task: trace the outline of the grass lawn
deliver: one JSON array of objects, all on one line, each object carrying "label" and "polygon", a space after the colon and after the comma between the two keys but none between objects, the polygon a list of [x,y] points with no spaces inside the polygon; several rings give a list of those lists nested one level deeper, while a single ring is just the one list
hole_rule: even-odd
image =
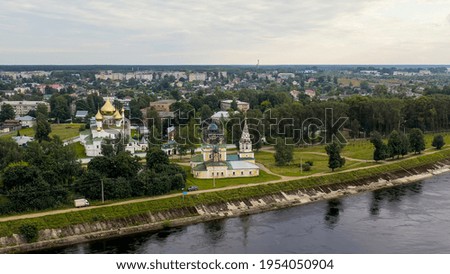
[{"label": "grass lawn", "polygon": [[[59,136],[62,140],[66,140],[75,137],[79,135],[79,127],[85,124],[74,123],[72,124],[51,124],[51,128],[52,130],[50,134],[50,138],[51,137],[55,135]],[[34,128],[26,128],[20,130],[20,134],[26,136],[34,137],[35,133]],[[3,135],[2,138],[7,138],[12,137],[17,135],[17,131],[16,131],[11,132],[11,133]]]},{"label": "grass lawn", "polygon": [[[226,187],[229,186],[246,184],[255,183],[260,183],[280,179],[280,177],[273,175],[267,173],[260,169],[260,175],[257,177],[230,178],[215,179],[216,188]],[[182,166],[186,171],[188,175],[187,178],[186,187],[192,186],[194,185],[198,186],[200,190],[210,189],[214,188],[213,185],[213,179],[200,179],[194,178],[190,171],[190,167],[186,166]]]},{"label": "grass lawn", "polygon": [[[294,149],[293,163],[287,166],[276,166],[274,158],[273,153],[260,151],[255,154],[256,161],[261,163],[268,168],[274,173],[286,176],[304,176],[318,173],[322,173],[331,172],[331,171],[328,167],[328,156],[324,155],[319,155],[304,153],[303,149]],[[342,168],[336,169],[336,171],[340,171],[349,169],[354,168],[373,165],[374,163],[357,162],[355,161],[347,160],[345,166]],[[311,170],[306,172],[301,172],[299,166],[300,164],[300,160],[304,161],[313,161],[313,165]]]}]

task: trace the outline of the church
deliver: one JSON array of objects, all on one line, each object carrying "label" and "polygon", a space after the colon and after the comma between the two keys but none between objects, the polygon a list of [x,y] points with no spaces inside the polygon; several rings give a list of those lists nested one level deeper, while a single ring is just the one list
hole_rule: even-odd
[{"label": "church", "polygon": [[80,138],[81,144],[85,147],[86,155],[89,157],[102,156],[102,145],[106,143],[113,143],[122,142],[125,146],[125,150],[130,152],[133,154],[137,151],[142,151],[146,150],[148,146],[145,140],[138,142],[130,138],[131,134],[129,121],[125,118],[124,109],[122,108],[120,112],[112,104],[108,97],[103,106],[98,110],[96,115],[91,121],[89,130],[84,131],[80,133]]},{"label": "church", "polygon": [[227,154],[227,149],[226,144],[223,143],[224,139],[222,132],[214,122],[208,126],[206,135],[206,141],[201,148],[201,154],[192,157],[190,164],[191,168],[191,172],[195,178],[204,179],[213,179],[243,177],[252,177],[259,176],[259,168],[255,163],[254,153],[252,149],[252,144],[246,119],[239,143],[239,150],[237,154]]}]

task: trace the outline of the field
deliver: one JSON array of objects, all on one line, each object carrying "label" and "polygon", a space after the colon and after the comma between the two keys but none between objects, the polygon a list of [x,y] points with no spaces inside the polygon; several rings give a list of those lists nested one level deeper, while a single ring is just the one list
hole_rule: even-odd
[{"label": "field", "polygon": [[[79,127],[85,124],[80,124],[74,123],[72,124],[51,124],[51,126],[52,132],[51,130],[50,137],[51,137],[55,135],[59,136],[62,140],[66,140],[75,137],[79,135]],[[20,130],[20,134],[26,136],[34,137],[35,133],[34,128],[26,128]],[[1,136],[1,138],[7,138],[12,137],[17,135],[17,131],[12,132]]]},{"label": "field", "polygon": [[[323,155],[313,154],[309,152],[302,151],[301,149],[296,149],[294,152],[294,159],[292,164],[285,166],[276,166],[274,159],[274,153],[262,151],[255,153],[256,161],[263,164],[266,167],[270,169],[273,173],[286,176],[305,176],[313,174],[332,172],[328,167],[328,155]],[[366,166],[374,165],[374,163],[367,162],[363,161],[363,162],[358,161],[346,160],[346,165],[342,168],[334,170],[339,171],[355,168]],[[306,160],[307,161],[312,161],[313,165],[310,171],[300,171],[300,163],[301,159],[304,164]]]}]

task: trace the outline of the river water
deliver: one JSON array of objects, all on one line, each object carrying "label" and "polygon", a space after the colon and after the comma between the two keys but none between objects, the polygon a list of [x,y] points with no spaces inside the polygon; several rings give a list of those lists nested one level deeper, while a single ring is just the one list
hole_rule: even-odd
[{"label": "river water", "polygon": [[269,212],[247,216],[219,220],[160,231],[118,238],[79,244],[67,247],[42,251],[38,253],[450,253],[450,172],[418,183],[354,195],[335,200],[325,201]]}]

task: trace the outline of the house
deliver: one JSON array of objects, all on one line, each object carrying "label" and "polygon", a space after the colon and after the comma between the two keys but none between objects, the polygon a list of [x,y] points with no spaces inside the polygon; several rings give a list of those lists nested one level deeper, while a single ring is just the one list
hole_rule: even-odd
[{"label": "house", "polygon": [[20,121],[16,120],[5,120],[2,125],[1,128],[4,132],[9,132],[22,129],[21,128],[21,124]]},{"label": "house", "polygon": [[28,115],[21,117],[19,116],[14,119],[20,121],[21,126],[25,128],[30,127],[32,127],[36,125],[36,118]]},{"label": "house", "polygon": [[220,122],[222,120],[228,120],[230,116],[230,115],[228,111],[219,111],[217,112],[216,112],[210,117],[213,121],[218,122]]},{"label": "house", "polygon": [[[235,100],[237,104],[237,109],[243,112],[247,111],[250,107],[249,103],[240,101],[239,100]],[[221,109],[222,111],[226,111],[229,109],[231,109],[231,105],[233,101],[234,100],[222,100],[221,103]]]},{"label": "house", "polygon": [[33,137],[25,136],[15,136],[11,138],[20,146],[26,146],[28,142],[30,142],[34,141],[34,139]]},{"label": "house", "polygon": [[308,90],[305,90],[305,95],[310,96],[308,97],[312,98],[316,96],[316,91],[310,89],[306,89]]},{"label": "house", "polygon": [[88,115],[88,111],[82,110],[78,110],[77,112],[76,110],[75,118],[81,119],[84,120],[86,119]]},{"label": "house", "polygon": [[156,111],[161,112],[168,112],[170,111],[170,107],[174,102],[175,104],[176,100],[158,100],[160,101],[150,102],[150,108],[154,108]]}]

